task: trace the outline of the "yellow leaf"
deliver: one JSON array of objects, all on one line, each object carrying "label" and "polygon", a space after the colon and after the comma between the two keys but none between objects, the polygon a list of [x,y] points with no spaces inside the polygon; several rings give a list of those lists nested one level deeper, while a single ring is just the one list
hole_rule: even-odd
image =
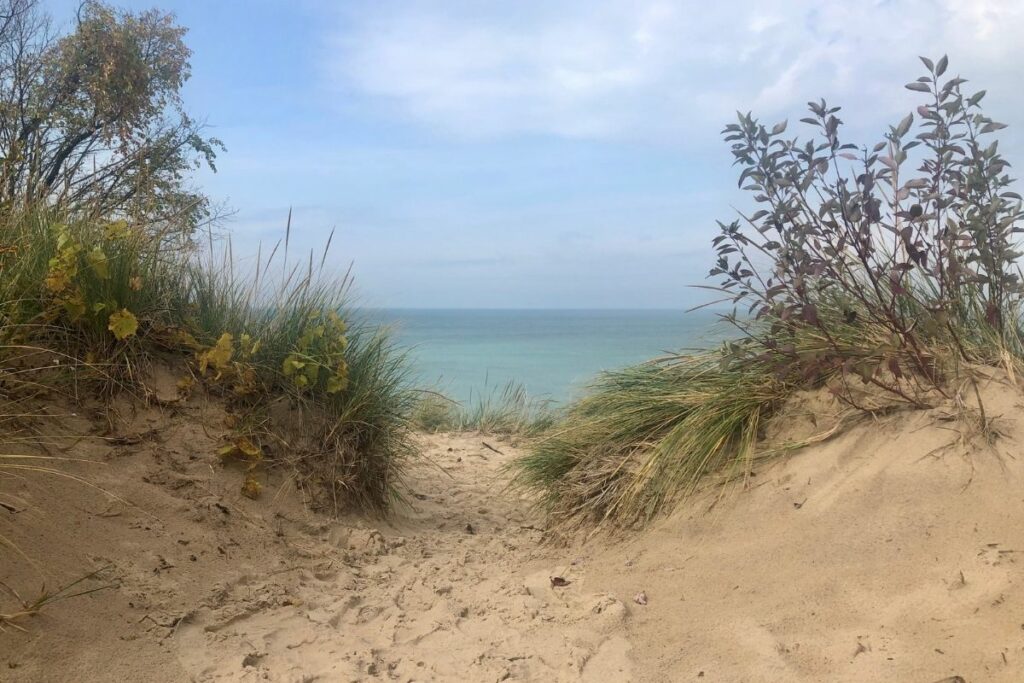
[{"label": "yellow leaf", "polygon": [[249,474],[244,481],[241,488],[241,494],[251,499],[255,499],[258,498],[262,490],[262,486],[251,473]]},{"label": "yellow leaf", "polygon": [[204,374],[208,366],[212,366],[216,369],[221,370],[228,366],[234,352],[233,345],[233,338],[230,333],[224,332],[213,347],[199,355],[200,372]]},{"label": "yellow leaf", "polygon": [[290,377],[303,368],[306,364],[295,354],[291,354],[283,360],[282,371],[286,377]]},{"label": "yellow leaf", "polygon": [[107,239],[112,240],[118,239],[126,237],[131,233],[127,222],[123,220],[116,220],[107,224],[104,231]]},{"label": "yellow leaf", "polygon": [[327,394],[334,394],[344,390],[348,385],[348,377],[337,375],[332,375],[327,381],[325,390]]},{"label": "yellow leaf", "polygon": [[304,369],[305,376],[308,380],[309,385],[315,385],[320,376],[320,366],[315,363],[308,363]]},{"label": "yellow leaf", "polygon": [[86,304],[80,292],[76,292],[71,295],[63,299],[63,306],[69,318],[73,321],[79,321],[86,311]]},{"label": "yellow leaf", "polygon": [[86,259],[92,269],[101,280],[107,280],[110,276],[107,256],[99,246],[96,246],[86,254]]},{"label": "yellow leaf", "polygon": [[240,437],[233,442],[218,449],[217,453],[222,459],[237,458],[244,460],[257,461],[262,460],[262,452],[260,448],[246,437]]},{"label": "yellow leaf", "polygon": [[252,443],[252,441],[245,437],[240,437],[235,443],[239,451],[251,459],[259,459],[262,454],[260,447]]},{"label": "yellow leaf", "polygon": [[118,340],[124,340],[134,335],[137,331],[139,324],[135,315],[126,309],[122,309],[109,315],[108,328]]},{"label": "yellow leaf", "polygon": [[130,279],[129,284],[130,288],[134,291],[139,291],[142,289],[143,283],[141,276],[134,276]]},{"label": "yellow leaf", "polygon": [[239,339],[239,349],[241,354],[246,357],[252,357],[259,349],[261,344],[259,340],[254,340],[248,333],[243,333]]},{"label": "yellow leaf", "polygon": [[45,285],[48,290],[53,293],[59,293],[67,289],[70,285],[70,276],[65,270],[55,269],[51,269],[45,279]]}]

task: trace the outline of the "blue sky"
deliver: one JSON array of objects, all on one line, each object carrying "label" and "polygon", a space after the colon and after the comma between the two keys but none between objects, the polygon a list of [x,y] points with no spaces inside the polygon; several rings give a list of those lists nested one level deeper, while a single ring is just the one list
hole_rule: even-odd
[{"label": "blue sky", "polygon": [[[215,174],[203,173],[198,180],[209,194],[237,211],[228,225],[236,252],[246,254],[281,237],[289,207],[293,207],[294,245],[317,250],[336,229],[329,262],[340,271],[353,261],[359,298],[369,305],[406,307],[681,308],[705,296],[689,287],[705,278],[716,218],[731,218],[731,207],[743,204],[719,130],[738,109],[751,109],[769,121],[801,118],[805,101],[823,96],[843,107],[850,137],[869,144],[916,103],[902,85],[921,74],[917,55],[950,55],[951,67],[988,91],[988,114],[1011,125],[1002,138],[1011,161],[1022,158],[1024,3],[1013,0],[887,0],[883,2],[669,2],[654,0],[564,1],[376,0],[343,2],[247,0],[126,0],[121,7],[170,9],[189,30],[193,75],[184,93],[189,110],[228,146]],[[47,0],[58,20],[66,21],[78,0]]]}]

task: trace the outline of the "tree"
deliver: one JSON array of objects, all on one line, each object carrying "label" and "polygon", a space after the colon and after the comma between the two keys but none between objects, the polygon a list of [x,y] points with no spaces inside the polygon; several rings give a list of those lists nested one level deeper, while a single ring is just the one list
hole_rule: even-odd
[{"label": "tree", "polygon": [[183,41],[186,30],[175,23],[173,15],[156,10],[132,13],[90,0],[81,5],[73,32],[60,37],[53,34],[50,21],[35,0],[0,0],[0,201],[5,205],[45,202],[93,215],[120,216],[155,224],[170,222],[189,233],[210,213],[209,199],[188,184],[191,172],[205,165],[213,169],[220,141],[203,136],[203,126],[185,113],[180,91],[190,75],[190,51]]}]

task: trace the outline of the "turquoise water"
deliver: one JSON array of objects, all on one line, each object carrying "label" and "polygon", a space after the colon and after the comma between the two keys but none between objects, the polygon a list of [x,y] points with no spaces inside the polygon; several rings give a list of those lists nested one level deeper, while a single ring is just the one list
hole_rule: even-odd
[{"label": "turquoise water", "polygon": [[580,392],[587,382],[602,370],[622,367],[678,350],[714,344],[721,327],[716,314],[707,311],[515,310],[462,310],[388,309],[367,312],[373,320],[391,325],[400,344],[410,347],[420,386],[435,388],[456,400],[468,402],[481,395],[500,391],[510,380],[522,383],[531,396],[563,402]]}]

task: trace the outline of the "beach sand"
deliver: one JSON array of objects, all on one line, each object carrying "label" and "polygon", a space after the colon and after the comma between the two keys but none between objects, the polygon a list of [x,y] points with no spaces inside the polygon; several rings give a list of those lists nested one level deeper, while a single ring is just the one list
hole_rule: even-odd
[{"label": "beach sand", "polygon": [[[409,504],[385,522],[356,517],[334,519],[309,512],[288,480],[271,480],[258,501],[239,495],[240,471],[215,463],[224,412],[213,403],[139,409],[122,406],[109,440],[55,441],[49,452],[98,462],[67,465],[108,493],[65,479],[35,475],[4,479],[0,499],[18,511],[0,510],[0,532],[39,564],[49,589],[99,571],[72,589],[110,588],[53,604],[0,633],[0,681],[885,681],[1018,681],[1024,679],[1024,470],[1021,392],[995,379],[983,387],[986,406],[1001,434],[992,447],[962,440],[971,429],[940,409],[879,417],[758,469],[749,481],[707,490],[647,530],[544,544],[543,519],[529,510],[529,500],[507,489],[506,464],[520,452],[514,444],[475,434],[421,435],[423,454],[408,471]],[[827,431],[830,407],[821,395],[807,395],[790,405],[769,436],[781,441]],[[0,566],[0,581],[26,599],[39,593],[40,573],[6,548]],[[102,415],[61,418],[61,435],[97,434]],[[0,612],[15,608],[9,590],[1,590]]]}]

